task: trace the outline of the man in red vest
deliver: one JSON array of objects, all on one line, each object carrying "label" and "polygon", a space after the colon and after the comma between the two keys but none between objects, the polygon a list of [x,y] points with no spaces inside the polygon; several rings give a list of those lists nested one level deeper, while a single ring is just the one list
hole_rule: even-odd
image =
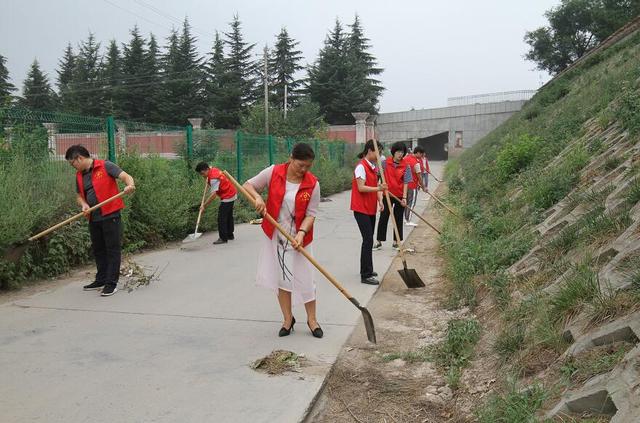
[{"label": "man in red vest", "polygon": [[206,162],[199,162],[195,170],[203,177],[207,179],[208,184],[210,185],[212,194],[205,202],[202,207],[202,212],[216,197],[220,197],[220,204],[218,212],[218,226],[219,238],[212,243],[215,245],[225,244],[230,240],[234,240],[234,224],[233,211],[234,203],[237,198],[237,193],[236,189],[233,185],[222,173],[218,168],[210,167]]},{"label": "man in red vest", "polygon": [[126,184],[123,192],[130,193],[136,189],[133,178],[110,161],[91,158],[89,151],[83,145],[73,145],[65,152],[65,158],[76,170],[76,181],[77,201],[88,219],[93,253],[96,261],[97,272],[94,282],[84,286],[84,290],[101,290],[101,296],[110,296],[117,292],[121,259],[121,235],[122,231],[120,210],[124,208],[124,201],[119,198],[90,213],[85,213],[89,208],[118,194],[117,178]]}]

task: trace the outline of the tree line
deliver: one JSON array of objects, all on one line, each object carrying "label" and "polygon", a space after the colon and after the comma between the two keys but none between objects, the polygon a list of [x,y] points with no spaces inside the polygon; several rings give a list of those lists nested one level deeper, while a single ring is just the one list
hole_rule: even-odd
[{"label": "tree line", "polygon": [[187,18],[179,30],[173,29],[162,48],[153,33],[144,38],[137,26],[130,30],[130,40],[124,44],[112,39],[104,48],[92,33],[75,47],[70,42],[59,60],[54,83],[35,59],[23,84],[21,96],[17,96],[6,66],[6,58],[0,55],[0,106],[16,105],[35,110],[55,111],[94,116],[112,115],[121,119],[168,124],[185,125],[188,117],[204,117],[206,126],[221,128],[239,128],[243,123],[252,124],[259,108],[264,109],[264,66],[266,62],[270,109],[281,114],[284,107],[286,88],[288,109],[293,116],[299,115],[314,123],[348,124],[353,122],[352,111],[376,113],[383,88],[378,77],[382,72],[370,50],[371,46],[358,16],[346,29],[338,19],[328,33],[316,60],[309,66],[302,65],[302,52],[298,50],[299,42],[292,38],[285,27],[280,30],[266,56],[244,37],[240,20],[236,14],[225,33],[216,31],[211,50],[203,56],[196,49],[196,39]]}]

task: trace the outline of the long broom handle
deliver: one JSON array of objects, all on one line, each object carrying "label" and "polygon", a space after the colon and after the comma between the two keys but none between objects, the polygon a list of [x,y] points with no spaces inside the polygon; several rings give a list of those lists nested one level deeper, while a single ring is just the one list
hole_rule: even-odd
[{"label": "long broom handle", "polygon": [[121,192],[101,202],[96,205],[91,207],[87,210],[79,213],[49,228],[27,239],[30,241],[33,241],[42,237],[57,229],[74,221],[82,217],[87,213],[90,213],[95,210],[125,195],[125,191]]},{"label": "long broom handle", "polygon": [[197,234],[199,225],[203,211],[203,207],[207,191],[208,185],[208,178],[205,178],[205,185],[204,190],[201,201],[200,208],[194,233],[194,235]]},{"label": "long broom handle", "polygon": [[439,179],[432,173],[428,170],[425,169],[428,174],[432,176],[433,176],[434,179],[438,182],[443,182]]},{"label": "long broom handle", "polygon": [[[441,231],[440,231],[435,227],[431,224],[424,218],[413,209],[408,206],[407,207],[408,209],[421,220],[429,226],[436,232],[441,235]],[[399,201],[399,200],[394,194],[390,193],[390,195],[394,198]]]},{"label": "long broom handle", "polygon": [[[308,260],[348,299],[352,300],[353,298],[345,288],[325,269],[300,245],[297,250]],[[251,204],[255,205],[256,199],[226,171],[222,173],[229,179]],[[277,228],[279,232],[289,240],[289,242],[294,243],[294,239],[272,216],[265,212],[264,217],[273,225]]]},{"label": "long broom handle", "polygon": [[[401,259],[406,264],[402,247],[400,244],[402,241],[400,238],[399,232],[392,209],[392,204],[390,198],[388,189],[384,191],[384,195],[386,199],[388,209],[392,223],[394,232],[397,240]],[[383,183],[386,184],[386,180],[382,166],[382,163],[379,152],[376,139],[373,143],[380,175]],[[394,196],[396,199],[398,198]]]},{"label": "long broom handle", "polygon": [[461,217],[451,209],[443,202],[436,196],[433,194],[427,189],[426,192],[443,207],[452,214],[457,217]]}]

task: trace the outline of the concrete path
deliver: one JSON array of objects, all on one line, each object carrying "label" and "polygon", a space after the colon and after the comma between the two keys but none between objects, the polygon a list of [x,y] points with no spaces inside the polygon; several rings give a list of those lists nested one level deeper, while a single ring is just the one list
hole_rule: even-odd
[{"label": "concrete path", "polygon": [[[283,338],[276,337],[282,318],[274,293],[254,286],[260,226],[237,225],[235,241],[221,247],[211,245],[217,234],[208,234],[184,248],[179,243],[162,250],[134,256],[137,263],[161,268],[168,264],[158,281],[129,293],[121,291],[112,297],[103,298],[96,292],[83,292],[81,286],[87,282],[85,273],[73,275],[63,286],[0,306],[0,421],[7,422],[297,422],[304,416],[341,348],[361,315],[335,288],[318,273],[318,318],[325,332],[324,339],[314,339],[306,326],[303,306],[293,310],[298,320],[293,335]],[[349,208],[350,192],[343,192],[322,203],[316,227],[315,256],[361,303],[366,304],[377,289],[360,283],[358,272],[360,236]],[[252,370],[248,364],[276,349],[290,350],[306,356],[314,364],[298,373],[270,376]],[[375,269],[383,276],[395,254],[388,240],[382,250],[374,253]],[[442,163],[433,163],[432,168],[436,175],[441,175]],[[417,206],[421,211],[427,203],[421,193]]]}]

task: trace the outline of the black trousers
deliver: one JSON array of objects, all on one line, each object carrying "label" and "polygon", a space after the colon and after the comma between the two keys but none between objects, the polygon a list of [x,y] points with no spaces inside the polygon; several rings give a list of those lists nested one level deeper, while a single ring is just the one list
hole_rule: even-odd
[{"label": "black trousers", "polygon": [[219,207],[218,214],[218,226],[219,238],[226,241],[234,238],[234,223],[233,216],[234,200],[229,202],[221,202]]},{"label": "black trousers", "polygon": [[354,216],[358,225],[362,238],[360,258],[360,274],[363,279],[372,276],[373,270],[372,252],[374,231],[375,227],[376,215],[368,215],[354,211]]},{"label": "black trousers", "polygon": [[[390,213],[385,199],[383,202],[384,208],[380,215],[378,226],[377,235],[377,241],[381,242],[386,241],[387,229]],[[391,198],[394,219],[398,227],[398,232],[402,241],[403,238],[403,214],[405,208],[401,205],[400,201]],[[396,243],[399,243],[399,240],[397,240],[394,231],[394,239]]]},{"label": "black trousers", "polygon": [[95,281],[107,285],[117,285],[119,278],[121,259],[121,217],[117,216],[100,221],[89,223],[89,228],[93,253],[96,261],[97,271]]}]

